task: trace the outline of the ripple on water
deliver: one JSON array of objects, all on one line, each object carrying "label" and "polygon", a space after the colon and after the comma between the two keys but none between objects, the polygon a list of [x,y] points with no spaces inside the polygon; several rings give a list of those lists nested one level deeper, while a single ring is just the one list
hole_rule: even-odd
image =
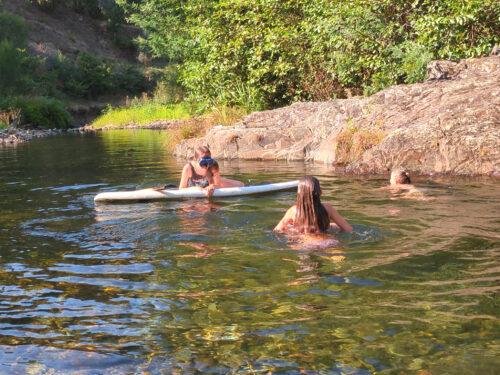
[{"label": "ripple on water", "polygon": [[383,372],[462,373],[494,374],[498,366],[498,296],[499,289],[498,182],[480,180],[415,178],[415,185],[429,189],[417,198],[378,189],[387,183],[386,178],[335,176],[327,167],[308,163],[222,161],[221,168],[225,175],[254,183],[295,179],[306,173],[320,176],[324,201],[332,203],[354,227],[354,233],[332,233],[333,242],[321,250],[298,245],[271,230],[296,198],[294,192],[223,200],[195,200],[108,205],[94,205],[93,196],[101,190],[133,189],[177,180],[183,164],[165,153],[159,140],[144,133],[109,133],[92,137],[77,137],[70,144],[54,138],[32,143],[0,157],[1,180],[0,221],[0,337],[4,345],[0,347],[0,373],[133,373],[302,373],[363,374]]}]

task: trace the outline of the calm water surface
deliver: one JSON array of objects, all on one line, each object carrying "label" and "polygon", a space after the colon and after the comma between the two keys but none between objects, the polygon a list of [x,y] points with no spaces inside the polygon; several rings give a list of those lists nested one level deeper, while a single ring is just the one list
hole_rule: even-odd
[{"label": "calm water surface", "polygon": [[296,196],[291,192],[244,198],[102,205],[94,205],[93,196],[102,191],[148,187],[178,181],[184,161],[173,159],[164,148],[165,136],[156,131],[115,131],[92,135],[66,135],[36,140],[28,144],[0,149],[0,374],[161,374],[180,373],[381,374],[499,374],[500,364],[500,285],[500,181],[484,178],[415,178],[415,185],[426,189],[424,196],[392,193],[383,189],[387,178],[334,176],[325,166],[309,163],[222,161],[221,174],[253,184],[297,179],[308,173],[320,178],[324,200],[333,203],[355,228],[354,234],[335,234],[340,243],[312,250],[271,231]]}]

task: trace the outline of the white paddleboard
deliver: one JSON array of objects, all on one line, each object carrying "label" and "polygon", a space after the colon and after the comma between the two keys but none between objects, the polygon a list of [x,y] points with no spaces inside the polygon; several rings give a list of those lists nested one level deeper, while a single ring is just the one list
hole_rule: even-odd
[{"label": "white paddleboard", "polygon": [[[151,189],[141,189],[143,190],[114,192],[105,192],[97,194],[94,198],[94,202],[103,202],[135,200],[143,201],[146,200],[155,200],[193,198],[206,198],[204,191],[193,189],[184,189],[180,190],[176,189],[157,190]],[[299,180],[261,185],[238,187],[214,189],[213,197],[224,197],[241,196],[289,190],[298,187]]]}]

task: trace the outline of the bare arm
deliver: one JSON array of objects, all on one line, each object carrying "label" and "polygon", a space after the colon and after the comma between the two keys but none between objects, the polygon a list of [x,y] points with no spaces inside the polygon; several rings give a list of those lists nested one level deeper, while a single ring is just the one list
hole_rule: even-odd
[{"label": "bare arm", "polygon": [[288,225],[294,221],[296,212],[296,205],[293,205],[288,209],[283,217],[273,230],[276,231],[284,231]]},{"label": "bare arm", "polygon": [[219,188],[221,184],[220,181],[220,173],[217,169],[217,171],[214,171],[212,174],[213,181],[211,181],[216,188]]},{"label": "bare arm", "polygon": [[337,226],[342,230],[344,231],[351,232],[353,229],[351,225],[329,204],[327,203],[323,203],[323,205],[327,211],[330,219]]},{"label": "bare arm", "polygon": [[188,180],[191,176],[191,168],[189,164],[186,164],[183,168],[179,185],[179,189],[184,189],[188,187]]},{"label": "bare arm", "polygon": [[220,187],[220,175],[219,171],[216,171],[211,173],[211,175],[209,179],[209,184],[208,186],[204,188],[205,194],[205,195],[209,197],[213,195],[215,189],[219,187]]}]

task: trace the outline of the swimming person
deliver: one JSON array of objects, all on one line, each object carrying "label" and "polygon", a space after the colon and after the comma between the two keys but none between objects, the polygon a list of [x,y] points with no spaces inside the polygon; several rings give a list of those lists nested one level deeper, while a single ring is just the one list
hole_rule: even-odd
[{"label": "swimming person", "polygon": [[392,170],[390,178],[390,184],[386,188],[394,194],[390,199],[396,199],[401,198],[417,200],[425,201],[429,201],[435,199],[434,197],[426,197],[424,193],[429,190],[425,188],[416,188],[411,182],[409,174],[401,168],[396,168]]},{"label": "swimming person", "polygon": [[311,176],[306,176],[300,179],[297,192],[297,199],[296,204],[290,207],[273,230],[285,232],[291,230],[303,234],[315,234],[326,233],[331,226],[337,227],[341,230],[351,232],[353,228],[332,206],[327,203],[321,203],[320,196],[322,193],[318,179]]},{"label": "swimming person", "polygon": [[191,188],[204,190],[207,196],[211,196],[216,188],[229,187],[241,187],[245,185],[240,181],[220,177],[219,166],[217,162],[211,157],[211,153],[208,147],[203,146],[196,148],[195,153],[194,160],[186,164],[183,168],[180,182],[179,189],[184,189]]},{"label": "swimming person", "polygon": [[391,171],[390,182],[389,188],[403,189],[408,190],[415,189],[415,186],[411,184],[410,176],[407,172],[400,168],[397,168]]}]

